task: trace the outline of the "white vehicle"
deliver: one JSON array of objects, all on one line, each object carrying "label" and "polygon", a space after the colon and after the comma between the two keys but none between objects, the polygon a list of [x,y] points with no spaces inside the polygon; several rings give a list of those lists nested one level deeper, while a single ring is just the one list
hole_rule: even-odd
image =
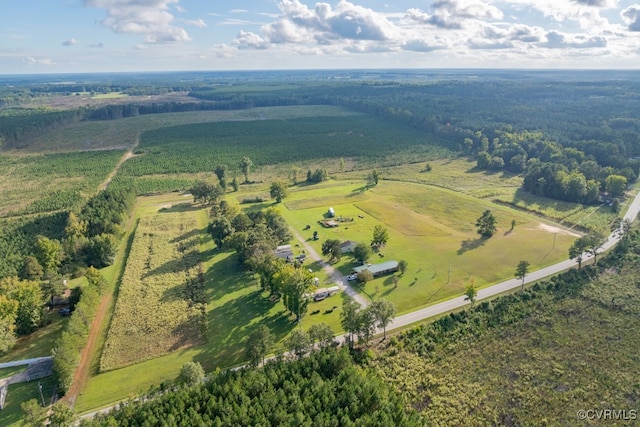
[{"label": "white vehicle", "polygon": [[347,275],[347,280],[350,281],[355,281],[357,278],[357,274],[352,274],[348,276]]}]

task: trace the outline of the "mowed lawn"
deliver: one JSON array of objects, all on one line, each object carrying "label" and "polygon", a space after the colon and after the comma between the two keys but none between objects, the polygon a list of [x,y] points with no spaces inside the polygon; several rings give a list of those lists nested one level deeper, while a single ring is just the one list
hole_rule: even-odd
[{"label": "mowed lawn", "polygon": [[[370,298],[385,298],[395,303],[400,313],[414,310],[463,293],[466,285],[472,279],[479,288],[513,277],[516,266],[520,260],[529,261],[533,270],[567,259],[569,247],[576,238],[559,227],[528,214],[449,190],[425,185],[385,181],[381,181],[374,189],[364,190],[361,180],[323,185],[298,187],[280,206],[280,210],[290,223],[320,252],[322,243],[328,238],[370,243],[374,227],[382,224],[389,232],[389,242],[368,260],[373,263],[389,260],[407,260],[408,269],[395,288],[391,275],[380,277],[360,288]],[[489,239],[483,239],[476,232],[476,220],[488,208],[498,219],[496,235]],[[353,218],[352,222],[343,222],[338,228],[324,228],[318,222],[331,206],[339,217]],[[335,266],[346,275],[356,265],[351,256],[345,254]],[[310,241],[313,231],[319,231],[319,241]],[[512,219],[517,222],[511,231]]]}]

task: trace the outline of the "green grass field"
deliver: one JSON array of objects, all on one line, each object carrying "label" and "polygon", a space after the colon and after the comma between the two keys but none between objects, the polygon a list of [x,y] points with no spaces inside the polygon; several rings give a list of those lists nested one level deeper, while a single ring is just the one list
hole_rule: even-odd
[{"label": "green grass field", "polygon": [[[319,185],[306,185],[294,189],[284,203],[277,206],[291,225],[305,237],[310,238],[312,231],[318,230],[322,239],[312,243],[319,252],[323,239],[335,238],[369,242],[374,225],[382,224],[389,229],[390,239],[379,255],[373,255],[371,262],[393,259],[408,260],[409,268],[395,289],[390,275],[376,279],[359,290],[371,298],[384,298],[396,303],[400,314],[462,293],[467,282],[472,278],[480,287],[511,278],[519,260],[527,259],[534,270],[567,258],[567,249],[575,237],[559,230],[556,237],[555,226],[532,215],[446,189],[418,184],[383,181],[374,189],[363,191],[363,181],[330,181]],[[149,221],[153,218],[184,213],[197,216],[197,224],[192,223],[184,233],[196,230],[200,237],[200,251],[203,257],[206,277],[208,335],[206,344],[179,349],[163,356],[94,376],[78,398],[77,410],[86,411],[139,393],[165,380],[175,378],[182,364],[192,360],[198,361],[209,371],[242,363],[244,359],[244,339],[259,325],[268,325],[279,343],[273,351],[281,351],[281,342],[296,325],[286,314],[281,303],[270,301],[259,292],[256,279],[241,269],[233,253],[217,250],[204,230],[207,222],[207,211],[191,204],[190,199],[175,193],[168,196],[143,197],[139,199],[137,214]],[[304,330],[314,323],[325,322],[337,332],[340,328],[339,314],[343,299],[338,295],[318,303],[313,302],[300,325]],[[480,240],[475,230],[475,221],[485,209],[491,209],[498,219],[498,233],[489,240]],[[317,222],[331,205],[339,215],[355,219],[335,229],[323,229]],[[346,254],[336,266],[346,275],[354,264]],[[309,263],[323,285],[329,283],[328,277],[313,263]],[[249,208],[256,210],[273,204],[266,202]],[[515,218],[516,228],[510,232],[510,224]],[[311,225],[311,230],[305,230],[307,224]]]},{"label": "green grass field", "polygon": [[[400,279],[398,287],[394,288],[391,276],[385,276],[368,283],[362,290],[368,297],[389,299],[397,305],[399,312],[407,312],[463,293],[465,285],[473,278],[477,287],[483,287],[512,277],[516,266],[520,260],[530,261],[532,271],[567,258],[567,251],[576,236],[564,233],[562,229],[535,216],[445,189],[417,184],[383,181],[372,190],[363,191],[361,182],[342,182],[342,186],[332,184],[303,187],[293,192],[280,209],[289,222],[305,237],[310,238],[314,230],[319,232],[320,240],[312,243],[320,253],[322,241],[332,238],[370,243],[374,226],[382,225],[390,231],[389,243],[368,261],[374,263],[389,260],[407,260],[409,268]],[[490,239],[481,239],[476,232],[475,222],[485,209],[490,209],[498,219],[498,232]],[[337,215],[353,218],[353,222],[346,222],[336,228],[325,229],[317,223],[329,207],[333,207]],[[348,254],[335,266],[346,275],[355,264]],[[512,220],[517,221],[514,230],[510,230]],[[303,230],[310,224],[311,230]]]}]

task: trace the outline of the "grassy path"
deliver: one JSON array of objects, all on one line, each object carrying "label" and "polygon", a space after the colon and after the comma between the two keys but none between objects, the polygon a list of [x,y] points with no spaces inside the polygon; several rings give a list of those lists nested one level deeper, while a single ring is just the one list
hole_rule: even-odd
[{"label": "grassy path", "polygon": [[99,187],[99,192],[106,189],[121,167],[126,161],[134,156],[133,152],[140,143],[140,137],[141,133],[138,132],[134,143],[126,152],[121,158],[117,164],[105,180]]}]

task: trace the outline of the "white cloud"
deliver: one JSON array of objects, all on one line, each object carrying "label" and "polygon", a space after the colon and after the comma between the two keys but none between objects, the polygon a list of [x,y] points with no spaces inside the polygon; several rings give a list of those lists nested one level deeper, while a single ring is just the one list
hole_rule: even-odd
[{"label": "white cloud", "polygon": [[199,18],[195,20],[181,20],[185,23],[189,25],[194,26],[199,28],[203,28],[207,27],[207,26],[206,22],[202,19]]},{"label": "white cloud", "polygon": [[72,38],[70,39],[62,42],[63,47],[64,46],[73,46],[79,44],[79,41],[74,38]]},{"label": "white cloud", "polygon": [[173,25],[174,17],[170,10],[170,6],[174,5],[178,9],[179,0],[84,0],[84,5],[88,7],[101,8],[106,10],[108,16],[100,22],[115,32],[140,35],[144,37],[144,41],[151,44],[160,43],[182,42],[191,40],[188,34],[183,28]]},{"label": "white cloud", "polygon": [[568,34],[555,31],[551,31],[546,34],[547,41],[545,43],[541,43],[540,46],[550,48],[573,48],[577,49],[596,48],[602,48],[607,46],[607,40],[603,37],[598,36],[576,35]]},{"label": "white cloud", "polygon": [[499,20],[503,18],[503,14],[501,10],[494,6],[484,1],[476,0],[442,0],[432,4],[433,13],[430,14],[414,8],[407,11],[408,18],[413,20],[418,23],[427,24],[446,29],[462,29],[466,21],[473,20]]},{"label": "white cloud", "polygon": [[240,48],[267,49],[270,43],[259,35],[251,32],[240,31],[235,41],[236,45]]},{"label": "white cloud", "polygon": [[246,13],[250,12],[246,9],[231,9],[229,12],[233,14],[238,14]]},{"label": "white cloud", "polygon": [[54,65],[54,61],[52,59],[48,58],[44,58],[38,59],[30,56],[23,59],[23,60],[27,65],[32,66],[50,66]]},{"label": "white cloud", "polygon": [[628,30],[636,32],[640,31],[640,4],[634,4],[622,10],[620,14],[623,20],[627,26]]},{"label": "white cloud", "polygon": [[101,42],[98,43],[90,44],[89,47],[94,48],[103,48],[104,46],[105,45]]},{"label": "white cloud", "polygon": [[545,16],[550,18],[557,22],[571,21],[578,22],[582,29],[589,30],[596,28],[603,30],[610,28],[611,26],[610,22],[601,15],[601,10],[616,8],[618,0],[516,0],[498,0],[501,2],[513,5],[525,6],[539,11]]}]

